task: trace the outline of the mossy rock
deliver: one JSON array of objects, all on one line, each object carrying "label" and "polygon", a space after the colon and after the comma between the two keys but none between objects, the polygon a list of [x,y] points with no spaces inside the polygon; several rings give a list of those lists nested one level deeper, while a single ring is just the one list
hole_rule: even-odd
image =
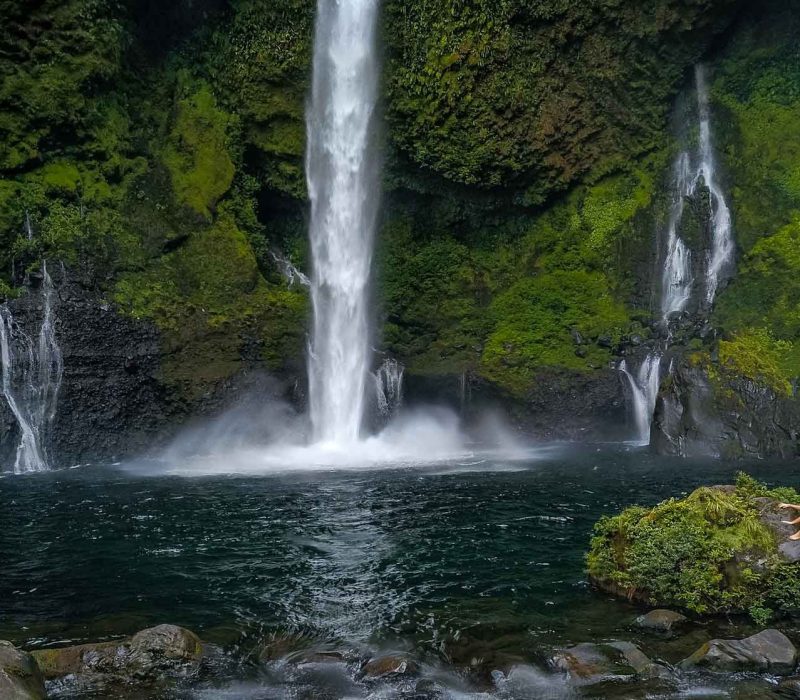
[{"label": "mossy rock", "polygon": [[778,503],[785,501],[797,502],[798,492],[788,488],[770,489],[741,473],[735,486],[701,487],[684,499],[669,499],[650,509],[635,505],[612,517],[604,517],[596,524],[587,561],[589,577],[601,589],[648,604],[677,607],[699,614],[748,612],[758,623],[765,623],[774,615],[797,612],[800,608],[800,564],[787,544],[794,529],[781,522],[791,511],[778,509]]}]

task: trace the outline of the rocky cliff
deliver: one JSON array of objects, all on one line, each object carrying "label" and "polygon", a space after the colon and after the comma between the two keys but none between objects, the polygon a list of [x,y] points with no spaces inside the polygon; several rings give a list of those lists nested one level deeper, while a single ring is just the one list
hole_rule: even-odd
[{"label": "rocky cliff", "polygon": [[[460,409],[501,406],[521,429],[547,438],[630,438],[629,395],[616,367],[623,357],[631,364],[664,340],[656,322],[660,232],[669,208],[668,182],[682,95],[691,89],[691,68],[699,59],[708,64],[715,137],[734,220],[738,268],[710,314],[690,307],[673,354],[674,375],[664,374],[654,431],[656,450],[793,455],[795,377],[800,376],[796,241],[799,223],[800,67],[796,0],[771,0],[754,7],[732,0],[660,0],[653,2],[388,2],[384,6],[385,193],[375,280],[380,349],[405,363],[411,401],[435,397]],[[0,42],[0,290],[20,319],[34,313],[36,291],[24,287],[43,259],[63,263],[68,276],[59,282],[58,333],[64,348],[65,380],[54,438],[66,462],[129,454],[171,433],[194,413],[214,410],[237,396],[250,377],[269,373],[283,387],[303,386],[308,300],[303,286],[286,278],[287,262],[307,270],[304,119],[314,7],[312,0],[205,0],[162,5],[146,0],[3,1],[6,31]],[[706,247],[701,193],[684,230],[701,261]]]}]

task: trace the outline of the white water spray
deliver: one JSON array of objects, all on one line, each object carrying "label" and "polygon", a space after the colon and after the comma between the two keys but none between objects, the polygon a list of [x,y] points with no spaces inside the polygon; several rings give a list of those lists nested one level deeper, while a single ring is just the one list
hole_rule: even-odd
[{"label": "white water spray", "polygon": [[314,441],[341,445],[357,442],[364,412],[366,382],[370,361],[368,299],[373,243],[379,188],[379,162],[373,142],[378,85],[378,62],[376,46],[378,0],[319,0],[317,6],[312,93],[307,119],[308,142],[307,175],[311,209],[310,241],[313,260],[312,297],[314,316],[309,361],[310,414]]},{"label": "white water spray", "polygon": [[42,471],[49,469],[46,442],[55,416],[58,395],[63,375],[63,357],[56,340],[53,307],[54,287],[44,262],[42,272],[43,319],[36,344],[16,323],[7,304],[0,307],[0,359],[2,363],[2,386],[3,394],[18,424],[20,435],[14,466],[15,474]]},{"label": "white water spray", "polygon": [[713,303],[719,285],[720,277],[732,260],[734,249],[730,211],[716,177],[716,169],[711,136],[709,96],[704,66],[697,64],[695,71],[700,126],[699,133],[699,155],[698,178],[702,178],[710,193],[710,213],[712,224],[712,242],[706,274],[706,304],[710,307]]},{"label": "white water spray", "polygon": [[629,379],[633,400],[633,407],[637,436],[636,443],[644,446],[650,444],[650,428],[657,398],[660,380],[660,374],[661,355],[653,353],[646,357],[635,376],[630,373],[624,360],[620,363],[619,370]]}]

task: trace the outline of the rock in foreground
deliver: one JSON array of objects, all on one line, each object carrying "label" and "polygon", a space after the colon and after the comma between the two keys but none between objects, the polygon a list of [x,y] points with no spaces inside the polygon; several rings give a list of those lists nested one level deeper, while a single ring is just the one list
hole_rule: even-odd
[{"label": "rock in foreground", "polygon": [[31,655],[16,648],[9,642],[0,640],[0,697],[4,700],[43,700],[46,696],[43,676],[36,662]]},{"label": "rock in foreground", "polygon": [[637,618],[635,622],[638,627],[652,631],[663,633],[669,633],[676,627],[684,624],[689,620],[685,616],[675,611],[663,609],[655,609]]},{"label": "rock in foreground", "polygon": [[767,671],[774,674],[789,674],[795,670],[798,657],[797,649],[785,635],[775,629],[769,629],[742,640],[729,640],[715,639],[705,644],[680,664],[683,668],[698,667],[721,672],[758,671]]},{"label": "rock in foreground", "polygon": [[773,614],[800,612],[800,565],[794,556],[791,537],[797,528],[783,522],[793,511],[779,508],[781,502],[798,502],[800,495],[792,489],[770,489],[742,473],[735,486],[716,486],[699,488],[683,500],[669,499],[650,509],[634,506],[613,517],[604,517],[596,525],[587,561],[590,578],[600,589],[648,604],[682,608],[700,614],[749,612],[758,622],[764,623]]},{"label": "rock in foreground", "polygon": [[582,685],[592,685],[604,682],[626,682],[637,679],[650,679],[668,675],[667,669],[653,662],[634,644],[623,641],[614,641],[602,644],[583,643],[557,652],[551,660],[551,666],[557,670],[567,673],[573,681]]},{"label": "rock in foreground", "polygon": [[45,677],[51,679],[70,675],[112,679],[122,682],[148,682],[170,677],[194,677],[199,673],[204,651],[201,641],[193,632],[177,626],[164,624],[140,631],[131,638],[117,642],[108,642],[34,651],[32,655]]}]

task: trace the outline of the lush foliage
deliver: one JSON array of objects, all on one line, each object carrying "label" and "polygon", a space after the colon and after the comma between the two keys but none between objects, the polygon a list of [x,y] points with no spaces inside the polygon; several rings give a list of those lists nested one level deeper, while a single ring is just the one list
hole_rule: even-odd
[{"label": "lush foliage", "polygon": [[739,612],[749,611],[760,621],[773,612],[792,612],[797,610],[798,600],[790,595],[800,587],[800,565],[787,563],[778,552],[775,536],[759,516],[764,503],[755,499],[766,498],[771,502],[786,501],[796,502],[798,493],[792,489],[769,489],[746,475],[740,475],[735,489],[700,488],[683,500],[671,499],[650,509],[634,506],[613,517],[604,517],[596,525],[587,562],[590,575],[597,580],[645,598],[653,604],[677,606],[698,613]]},{"label": "lush foliage", "polygon": [[560,0],[446,0],[436,3],[419,0],[391,0],[386,7],[386,36],[390,46],[388,73],[389,118],[393,143],[406,157],[452,181],[484,187],[513,186],[526,204],[540,204],[554,191],[563,190],[588,171],[607,172],[663,144],[670,98],[685,69],[699,56],[718,28],[723,27],[736,3],[662,0],[653,3],[567,2]]},{"label": "lush foliage", "polygon": [[729,337],[720,344],[720,372],[729,378],[737,374],[766,385],[784,395],[791,393],[791,381],[800,376],[800,47],[796,39],[800,26],[800,19],[790,6],[775,2],[769,3],[767,12],[750,11],[720,61],[714,87],[715,100],[723,116],[719,122],[724,161],[730,171],[736,238],[742,252],[734,280],[722,293],[713,320]]}]

